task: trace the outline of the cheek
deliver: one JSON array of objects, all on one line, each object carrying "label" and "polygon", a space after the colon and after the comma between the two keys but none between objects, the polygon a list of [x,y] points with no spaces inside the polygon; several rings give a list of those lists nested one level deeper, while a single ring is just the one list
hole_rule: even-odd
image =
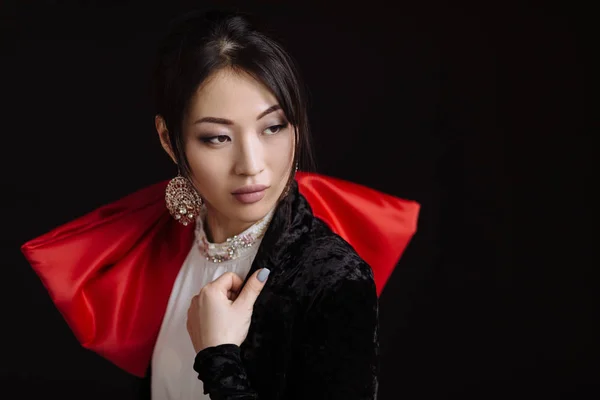
[{"label": "cheek", "polygon": [[229,169],[227,162],[227,157],[223,157],[223,154],[217,154],[217,152],[205,151],[194,147],[194,145],[189,145],[186,149],[186,154],[190,167],[194,183],[199,192],[202,196],[210,198],[214,196],[208,191],[219,191],[220,186],[225,182],[225,178]]},{"label": "cheek", "polygon": [[291,132],[284,135],[282,135],[276,138],[274,137],[269,149],[268,148],[267,155],[270,159],[270,163],[274,173],[284,173],[288,171],[293,161],[294,143],[294,133]]}]

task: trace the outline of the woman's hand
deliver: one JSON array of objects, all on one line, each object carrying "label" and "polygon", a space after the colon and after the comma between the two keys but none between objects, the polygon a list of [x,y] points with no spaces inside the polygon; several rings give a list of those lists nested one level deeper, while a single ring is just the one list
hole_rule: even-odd
[{"label": "woman's hand", "polygon": [[224,274],[201,289],[199,294],[193,297],[188,311],[187,324],[187,329],[193,344],[196,353],[206,348],[224,344],[235,344],[239,346],[246,338],[249,328],[254,304],[263,287],[269,273],[269,269],[263,268],[252,275],[242,289],[243,281],[237,274],[230,272]]}]

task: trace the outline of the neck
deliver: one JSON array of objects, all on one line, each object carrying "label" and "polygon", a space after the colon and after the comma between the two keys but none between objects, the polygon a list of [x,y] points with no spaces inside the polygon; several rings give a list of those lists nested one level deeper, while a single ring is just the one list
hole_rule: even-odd
[{"label": "neck", "polygon": [[222,243],[226,241],[226,239],[238,234],[244,231],[254,224],[253,222],[234,221],[224,216],[213,209],[207,207],[207,213],[205,223],[205,229],[208,240],[213,243]]}]

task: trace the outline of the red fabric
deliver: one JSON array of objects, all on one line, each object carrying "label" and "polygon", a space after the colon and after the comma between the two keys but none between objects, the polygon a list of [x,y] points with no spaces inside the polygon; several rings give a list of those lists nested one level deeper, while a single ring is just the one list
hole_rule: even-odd
[{"label": "red fabric", "polygon": [[[167,182],[161,182],[145,188],[72,221],[24,244],[21,250],[43,283],[57,307],[83,346],[101,355],[129,373],[142,377],[146,373],[175,278],[193,242],[193,226],[184,227],[171,218],[164,204],[164,191]],[[396,198],[359,185],[315,174],[297,173],[297,179],[301,193],[307,198],[315,214],[329,224],[332,229],[349,242],[373,269],[379,295],[392,271],[415,231],[419,208],[417,203]]]},{"label": "red fabric", "polygon": [[298,173],[299,190],[307,199],[315,215],[325,221],[331,229],[353,246],[355,250],[373,269],[378,296],[380,295],[389,277],[416,230],[419,207],[418,203],[394,197],[354,183],[320,175]]}]

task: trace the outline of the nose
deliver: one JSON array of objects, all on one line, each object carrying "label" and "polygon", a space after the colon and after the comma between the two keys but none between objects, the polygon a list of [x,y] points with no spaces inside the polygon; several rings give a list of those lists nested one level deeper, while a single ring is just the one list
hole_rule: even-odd
[{"label": "nose", "polygon": [[264,154],[263,147],[259,139],[254,135],[245,135],[242,139],[238,141],[235,164],[235,173],[238,175],[252,176],[257,175],[264,170]]}]

